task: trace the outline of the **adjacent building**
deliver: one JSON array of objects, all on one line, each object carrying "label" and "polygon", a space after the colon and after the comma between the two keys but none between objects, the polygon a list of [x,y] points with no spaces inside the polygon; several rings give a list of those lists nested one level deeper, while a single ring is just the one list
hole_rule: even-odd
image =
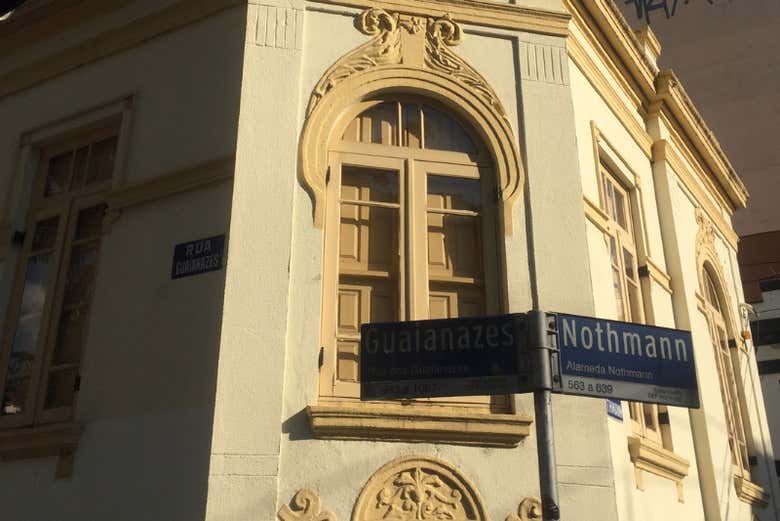
[{"label": "adjacent building", "polygon": [[12,519],[405,520],[541,519],[532,396],[528,395],[360,402],[359,325],[369,322],[477,316],[540,309],[691,330],[702,406],[693,410],[637,403],[606,404],[604,399],[556,396],[553,402],[561,519],[626,520],[678,519],[779,521],[780,499],[754,348],[749,337],[731,215],[748,202],[745,187],[673,71],[658,68],[659,43],[650,29],[633,33],[612,0],[532,0],[508,3],[476,0],[163,1],[34,0],[23,3],[0,20],[0,375],[0,505]]}]

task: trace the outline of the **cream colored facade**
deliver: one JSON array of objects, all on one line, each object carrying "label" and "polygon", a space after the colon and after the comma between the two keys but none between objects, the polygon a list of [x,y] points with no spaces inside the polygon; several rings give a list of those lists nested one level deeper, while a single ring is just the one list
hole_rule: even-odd
[{"label": "cream colored facade", "polygon": [[[608,247],[621,219],[611,214],[601,172],[608,171],[625,193],[635,258],[617,265],[635,270],[639,291],[624,293],[636,321],[693,331],[702,408],[657,410],[641,421],[623,404],[624,422],[607,417],[604,400],[556,396],[553,405],[562,519],[627,520],[677,519],[778,521],[780,499],[753,349],[741,336],[741,291],[731,213],[744,205],[748,194],[673,73],[656,68],[659,47],[652,34],[633,35],[610,1],[350,0],[305,2],[101,1],[28,2],[0,23],[0,231],[0,296],[4,365],[13,349],[24,282],[18,275],[36,249],[39,204],[46,215],[50,150],[76,136],[84,142],[99,122],[117,136],[111,176],[98,196],[105,205],[96,274],[89,293],[89,328],[82,337],[78,392],[61,418],[48,422],[50,388],[39,383],[37,409],[28,413],[6,405],[0,420],[0,509],[8,519],[207,519],[211,520],[540,519],[533,399],[527,394],[492,403],[364,403],[326,393],[320,368],[340,363],[323,318],[337,315],[338,255],[332,216],[339,204],[333,155],[352,153],[352,164],[375,165],[410,180],[403,194],[420,199],[412,180],[421,172],[482,181],[485,231],[495,234],[497,261],[495,288],[483,291],[503,313],[542,309],[617,319],[616,280]],[[406,146],[402,162],[394,155],[401,146],[372,141],[344,152],[338,139],[366,101],[405,100],[438,109],[461,124],[479,149],[472,155]],[[172,281],[170,271],[174,244],[224,234],[229,238],[223,269]],[[428,313],[426,262],[425,239],[405,245],[410,291],[407,316],[418,319]],[[728,406],[724,367],[732,367],[735,404]],[[40,344],[57,353],[59,333],[42,320],[50,338]],[[713,333],[721,323],[730,342],[713,345]],[[408,203],[410,237],[416,236],[413,203]],[[372,201],[359,203],[395,209],[392,203]],[[53,371],[54,362],[41,362],[38,372]],[[61,266],[59,280],[69,281],[71,271]],[[749,461],[737,450],[743,437]]]}]

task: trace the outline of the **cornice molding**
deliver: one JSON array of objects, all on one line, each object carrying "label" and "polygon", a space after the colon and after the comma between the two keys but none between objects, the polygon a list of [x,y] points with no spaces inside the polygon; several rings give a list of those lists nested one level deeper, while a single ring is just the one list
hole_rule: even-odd
[{"label": "cornice molding", "polygon": [[520,414],[501,414],[469,411],[463,408],[430,406],[382,404],[344,403],[332,402],[307,407],[306,411],[315,437],[329,439],[349,439],[399,441],[424,441],[498,447],[514,447],[529,434],[533,419],[529,416]]},{"label": "cornice molding", "polygon": [[724,191],[735,209],[745,208],[748,196],[747,190],[739,178],[721,146],[688,95],[673,70],[664,70],[659,73],[656,79],[656,86],[657,96],[647,112],[652,115],[659,111],[662,103],[668,107],[670,112],[680,124],[684,132],[711,171],[720,186]]},{"label": "cornice molding", "polygon": [[364,9],[377,8],[397,13],[419,17],[439,17],[447,13],[462,23],[495,28],[561,36],[567,36],[570,17],[569,13],[538,8],[527,8],[512,4],[480,0],[315,0],[316,3],[347,6]]},{"label": "cornice molding", "polygon": [[641,470],[673,481],[677,486],[678,500],[682,501],[682,480],[688,475],[690,464],[688,460],[658,445],[648,442],[640,436],[628,436],[628,448],[631,461],[634,465],[638,488],[643,489]]},{"label": "cornice molding", "polygon": [[108,231],[113,224],[127,208],[209,185],[213,183],[232,178],[234,174],[235,156],[228,156],[189,167],[112,190],[106,197],[107,208],[104,223],[104,231]]},{"label": "cornice molding", "polygon": [[666,161],[672,169],[678,178],[704,211],[731,248],[736,250],[738,245],[738,237],[730,224],[705,194],[704,190],[696,179],[696,175],[692,173],[678,153],[675,146],[671,145],[667,140],[661,139],[652,144],[652,162]]},{"label": "cornice molding", "polygon": [[741,501],[763,508],[768,506],[770,497],[762,487],[740,476],[734,476],[734,479],[737,495]]}]

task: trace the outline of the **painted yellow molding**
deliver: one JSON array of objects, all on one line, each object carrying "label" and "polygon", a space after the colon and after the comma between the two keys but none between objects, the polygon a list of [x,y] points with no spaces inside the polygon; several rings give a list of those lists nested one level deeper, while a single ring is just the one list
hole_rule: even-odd
[{"label": "painted yellow molding", "polygon": [[229,156],[190,167],[144,181],[113,190],[107,195],[108,214],[121,211],[128,207],[148,202],[200,187],[223,180],[232,178],[234,173],[235,156]]},{"label": "painted yellow molding", "polygon": [[429,511],[437,514],[431,518],[461,521],[488,521],[489,517],[483,501],[475,485],[455,466],[441,459],[429,456],[408,456],[394,459],[376,471],[363,487],[352,511],[352,521],[360,521],[380,519],[392,519],[396,521],[416,521],[429,518],[420,514]]},{"label": "painted yellow molding", "polygon": [[528,8],[512,4],[481,0],[315,0],[319,3],[341,5],[366,9],[375,8],[418,17],[439,17],[446,13],[463,23],[496,28],[562,36],[567,36],[568,24],[571,17],[568,13],[538,8]]},{"label": "painted yellow molding", "polygon": [[630,458],[635,467],[635,474],[637,482],[637,488],[644,489],[641,471],[646,471],[675,482],[677,486],[678,500],[683,501],[682,481],[688,474],[690,465],[689,461],[658,445],[647,442],[644,438],[637,436],[628,436],[628,447]]},{"label": "painted yellow molding", "polygon": [[730,225],[707,196],[703,189],[677,152],[676,148],[667,141],[662,139],[653,143],[652,161],[666,161],[686,188],[693,196],[728,244],[736,251],[738,243],[738,237]]},{"label": "painted yellow molding", "polygon": [[505,521],[542,521],[542,507],[540,499],[536,497],[526,497],[519,503],[517,514],[511,513],[505,519]]},{"label": "painted yellow molding", "polygon": [[645,25],[634,32],[635,36],[642,47],[645,51],[650,53],[649,58],[655,63],[661,53],[662,48],[661,44],[656,35],[649,25]]},{"label": "painted yellow molding", "polygon": [[647,275],[663,289],[671,295],[673,292],[671,285],[671,276],[669,275],[653,261],[648,257],[644,259],[645,261],[644,269],[646,268]]},{"label": "painted yellow molding", "polygon": [[583,195],[584,207],[586,217],[603,233],[607,234],[611,232],[609,224],[609,215],[602,209],[600,205],[591,200],[588,196]]},{"label": "painted yellow molding", "polygon": [[632,80],[636,86],[637,91],[645,97],[651,97],[654,93],[655,64],[645,55],[643,48],[633,31],[612,0],[564,0],[570,9],[586,10],[590,17],[591,25],[601,30],[604,37],[617,57],[615,61],[625,72],[620,75]]},{"label": "painted yellow molding", "polygon": [[74,423],[63,423],[27,428],[4,430],[0,430],[0,460],[6,461],[57,456],[58,460],[55,472],[55,477],[60,478],[68,477],[72,470],[73,455],[78,446],[82,430],[80,426]]},{"label": "painted yellow molding", "polygon": [[313,219],[316,227],[322,227],[324,220],[328,152],[336,127],[347,108],[377,93],[389,91],[406,92],[432,98],[445,105],[474,129],[490,154],[498,181],[505,234],[512,234],[512,209],[522,192],[525,176],[523,164],[506,111],[494,90],[478,72],[450,49],[460,43],[463,29],[447,14],[437,19],[416,17],[387,12],[380,9],[370,9],[362,13],[357,20],[359,30],[373,38],[341,58],[326,71],[313,90],[309,102],[300,145],[301,180],[313,200]]},{"label": "painted yellow molding", "polygon": [[321,438],[346,439],[376,439],[396,441],[406,440],[502,447],[513,447],[529,434],[532,417],[520,414],[501,414],[471,411],[467,409],[441,406],[347,403],[332,402],[306,408],[314,436]]},{"label": "painted yellow molding", "polygon": [[291,506],[283,505],[279,510],[277,514],[280,521],[336,521],[335,515],[329,511],[321,512],[321,501],[318,494],[308,489],[303,488],[298,491],[291,502]]},{"label": "painted yellow molding", "polygon": [[155,37],[186,26],[231,7],[243,4],[240,0],[181,0],[158,12],[133,21],[122,27],[117,28],[58,53],[42,59],[32,64],[26,65],[0,76],[0,97],[6,96],[56,77],[76,68],[133,47]]},{"label": "painted yellow molding", "polygon": [[734,479],[737,495],[741,501],[763,508],[769,505],[769,494],[760,486],[740,476],[734,476]]},{"label": "painted yellow molding", "polygon": [[734,208],[745,208],[748,196],[746,188],[735,172],[731,164],[714,135],[698,111],[693,104],[678,78],[672,70],[665,70],[660,72],[656,80],[657,99],[650,108],[649,114],[657,113],[662,103],[668,107],[671,113],[680,124],[686,136],[690,140],[712,173],[719,187],[724,190]]}]

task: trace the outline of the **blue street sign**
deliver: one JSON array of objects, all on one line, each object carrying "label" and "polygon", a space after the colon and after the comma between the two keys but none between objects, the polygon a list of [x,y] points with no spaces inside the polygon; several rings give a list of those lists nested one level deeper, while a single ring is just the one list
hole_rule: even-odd
[{"label": "blue street sign", "polygon": [[220,235],[203,239],[177,244],[174,249],[171,273],[171,278],[176,279],[222,269],[224,257],[225,235]]},{"label": "blue street sign", "polygon": [[587,317],[555,313],[556,319],[562,393],[656,403],[694,408],[700,407],[691,333],[686,331]]},{"label": "blue street sign", "polygon": [[621,400],[613,399],[607,399],[606,402],[607,414],[611,417],[622,422],[624,419],[622,407]]},{"label": "blue street sign", "polygon": [[526,314],[509,314],[499,316],[362,324],[361,329],[361,341],[359,362],[361,400],[508,394],[534,391],[539,386],[533,379],[527,347]]}]

